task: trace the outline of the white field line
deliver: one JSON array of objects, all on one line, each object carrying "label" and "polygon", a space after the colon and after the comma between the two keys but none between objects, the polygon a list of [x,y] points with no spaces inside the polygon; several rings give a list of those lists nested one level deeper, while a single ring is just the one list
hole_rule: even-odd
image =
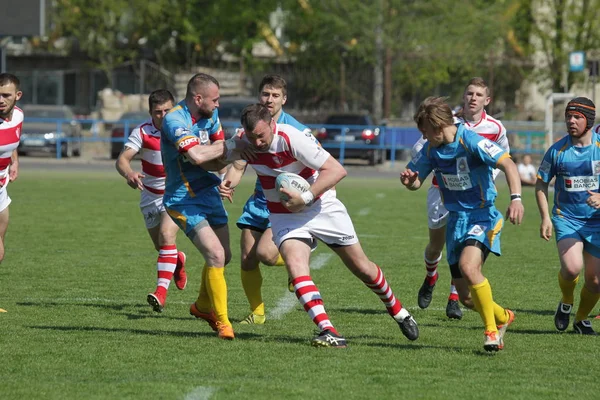
[{"label": "white field line", "polygon": [[[289,292],[286,288],[286,293],[278,300],[276,306],[268,312],[268,318],[277,320],[281,319],[288,313],[295,308],[298,303],[298,301],[294,293]],[[320,254],[313,258],[313,259],[309,267],[313,270],[318,270],[324,267],[333,255],[331,254]]]},{"label": "white field line", "polygon": [[211,387],[201,386],[199,386],[195,388],[190,392],[184,396],[184,400],[207,400],[211,398],[212,396],[216,391],[216,389]]},{"label": "white field line", "polygon": [[378,193],[374,196],[378,199],[382,199],[386,197],[385,193]]}]

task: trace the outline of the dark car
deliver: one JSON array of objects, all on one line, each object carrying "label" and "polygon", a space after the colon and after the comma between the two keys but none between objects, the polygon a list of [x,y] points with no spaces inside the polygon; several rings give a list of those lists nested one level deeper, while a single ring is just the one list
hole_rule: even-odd
[{"label": "dark car", "polygon": [[241,128],[241,123],[240,121],[241,113],[245,107],[258,102],[256,98],[246,97],[239,97],[223,97],[219,99],[218,115],[225,133],[225,138],[227,139],[231,137],[236,133],[236,129]]},{"label": "dark car", "polygon": [[[139,112],[130,112],[124,113],[118,121],[112,126],[111,133],[111,139],[110,154],[112,159],[117,159],[124,146],[124,144],[127,140],[127,138],[134,128],[150,118],[149,112],[137,111]],[[125,130],[127,130],[127,134],[125,134]]]},{"label": "dark car", "polygon": [[23,111],[25,116],[18,153],[24,155],[30,152],[42,152],[52,154],[56,154],[57,148],[57,142],[60,141],[60,148],[61,156],[68,157],[81,155],[81,145],[82,129],[81,125],[77,120],[71,108],[63,105],[23,105]]},{"label": "dark car", "polygon": [[357,114],[336,114],[328,117],[324,127],[317,129],[315,135],[322,145],[330,154],[336,158],[340,158],[341,146],[344,145],[344,158],[356,158],[368,160],[370,166],[382,163],[385,159],[385,149],[380,148],[382,135],[380,127],[376,126],[369,115]]}]

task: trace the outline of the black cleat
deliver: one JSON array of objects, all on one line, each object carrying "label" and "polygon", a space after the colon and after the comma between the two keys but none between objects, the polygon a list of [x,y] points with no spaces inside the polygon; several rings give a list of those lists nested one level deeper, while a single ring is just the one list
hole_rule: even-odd
[{"label": "black cleat", "polygon": [[460,309],[459,302],[456,300],[448,300],[447,306],[446,309],[446,313],[447,317],[451,319],[455,319],[459,320],[462,319],[462,310]]},{"label": "black cleat", "polygon": [[347,344],[346,339],[342,336],[336,334],[329,330],[324,330],[317,336],[313,338],[311,344],[315,347],[325,347],[342,348],[346,348]]},{"label": "black cleat", "polygon": [[423,283],[419,290],[418,295],[418,304],[421,309],[426,309],[430,304],[432,300],[432,295],[436,284],[430,285],[426,277]]},{"label": "black cleat", "polygon": [[555,325],[556,329],[560,331],[564,331],[568,328],[570,320],[570,315],[573,305],[560,302],[555,313],[554,320]]},{"label": "black cleat", "polygon": [[419,336],[419,330],[416,322],[413,317],[409,314],[408,316],[404,318],[401,322],[397,322],[402,332],[405,337],[412,341],[416,340]]},{"label": "black cleat", "polygon": [[578,322],[574,322],[573,327],[574,331],[579,334],[586,335],[596,336],[599,334],[598,333],[594,331],[589,320],[583,320]]}]

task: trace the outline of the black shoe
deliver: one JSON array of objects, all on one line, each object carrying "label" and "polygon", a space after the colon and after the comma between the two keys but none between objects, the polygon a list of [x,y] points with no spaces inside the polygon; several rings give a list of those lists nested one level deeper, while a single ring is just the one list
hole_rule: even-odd
[{"label": "black shoe", "polygon": [[323,330],[319,335],[312,339],[312,346],[319,347],[323,347],[346,348],[347,346],[346,339],[342,336],[336,334],[329,330]]},{"label": "black shoe", "polygon": [[560,331],[564,331],[568,328],[570,320],[570,315],[573,305],[560,302],[555,313],[554,320],[555,325],[556,329]]},{"label": "black shoe", "polygon": [[403,319],[401,323],[397,321],[400,328],[402,332],[405,337],[412,341],[416,340],[419,336],[419,330],[416,322],[412,316],[409,315]]},{"label": "black shoe", "polygon": [[459,302],[456,300],[448,300],[447,306],[446,309],[446,313],[447,317],[451,319],[455,319],[459,320],[462,319],[462,310],[460,309]]},{"label": "black shoe", "polygon": [[599,334],[598,333],[594,331],[589,320],[583,320],[578,322],[574,322],[573,327],[574,331],[579,334],[596,336]]},{"label": "black shoe", "polygon": [[423,283],[419,290],[418,295],[418,304],[421,309],[425,309],[431,304],[433,291],[435,287],[435,283],[432,285],[430,285],[426,277]]}]

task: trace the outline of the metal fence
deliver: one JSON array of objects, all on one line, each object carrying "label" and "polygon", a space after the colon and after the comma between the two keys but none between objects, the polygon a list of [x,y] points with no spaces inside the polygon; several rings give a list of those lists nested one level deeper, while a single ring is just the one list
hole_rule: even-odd
[{"label": "metal fence", "polygon": [[[35,144],[39,146],[55,146],[55,153],[58,160],[64,156],[64,143],[75,143],[79,144],[93,142],[125,143],[130,132],[143,121],[137,120],[120,120],[78,119],[74,120],[54,119],[26,118],[23,129],[22,145],[28,145],[28,140],[36,140]],[[339,160],[343,164],[347,158],[348,149],[358,149],[366,151],[374,150],[383,152],[392,165],[400,158],[405,158],[405,154],[422,135],[415,126],[399,127],[378,126],[380,138],[377,142],[367,144],[363,142],[346,140],[346,133],[355,126],[328,125],[327,128],[333,128],[341,131],[338,140],[330,140],[322,145],[327,149],[335,149]],[[543,154],[545,150],[545,132],[540,130],[538,125],[525,122],[510,122],[505,124],[507,128],[507,133],[511,146],[511,154]],[[35,138],[31,139],[27,123],[55,123],[55,129],[46,129],[50,132],[36,132]],[[83,135],[76,137],[65,136],[63,126],[79,124],[83,127]],[[112,136],[109,128],[119,126],[125,134],[117,136]],[[326,125],[320,124],[308,124],[315,134]],[[223,128],[238,128],[240,124],[222,122]],[[375,127],[362,127],[372,129]]]}]

